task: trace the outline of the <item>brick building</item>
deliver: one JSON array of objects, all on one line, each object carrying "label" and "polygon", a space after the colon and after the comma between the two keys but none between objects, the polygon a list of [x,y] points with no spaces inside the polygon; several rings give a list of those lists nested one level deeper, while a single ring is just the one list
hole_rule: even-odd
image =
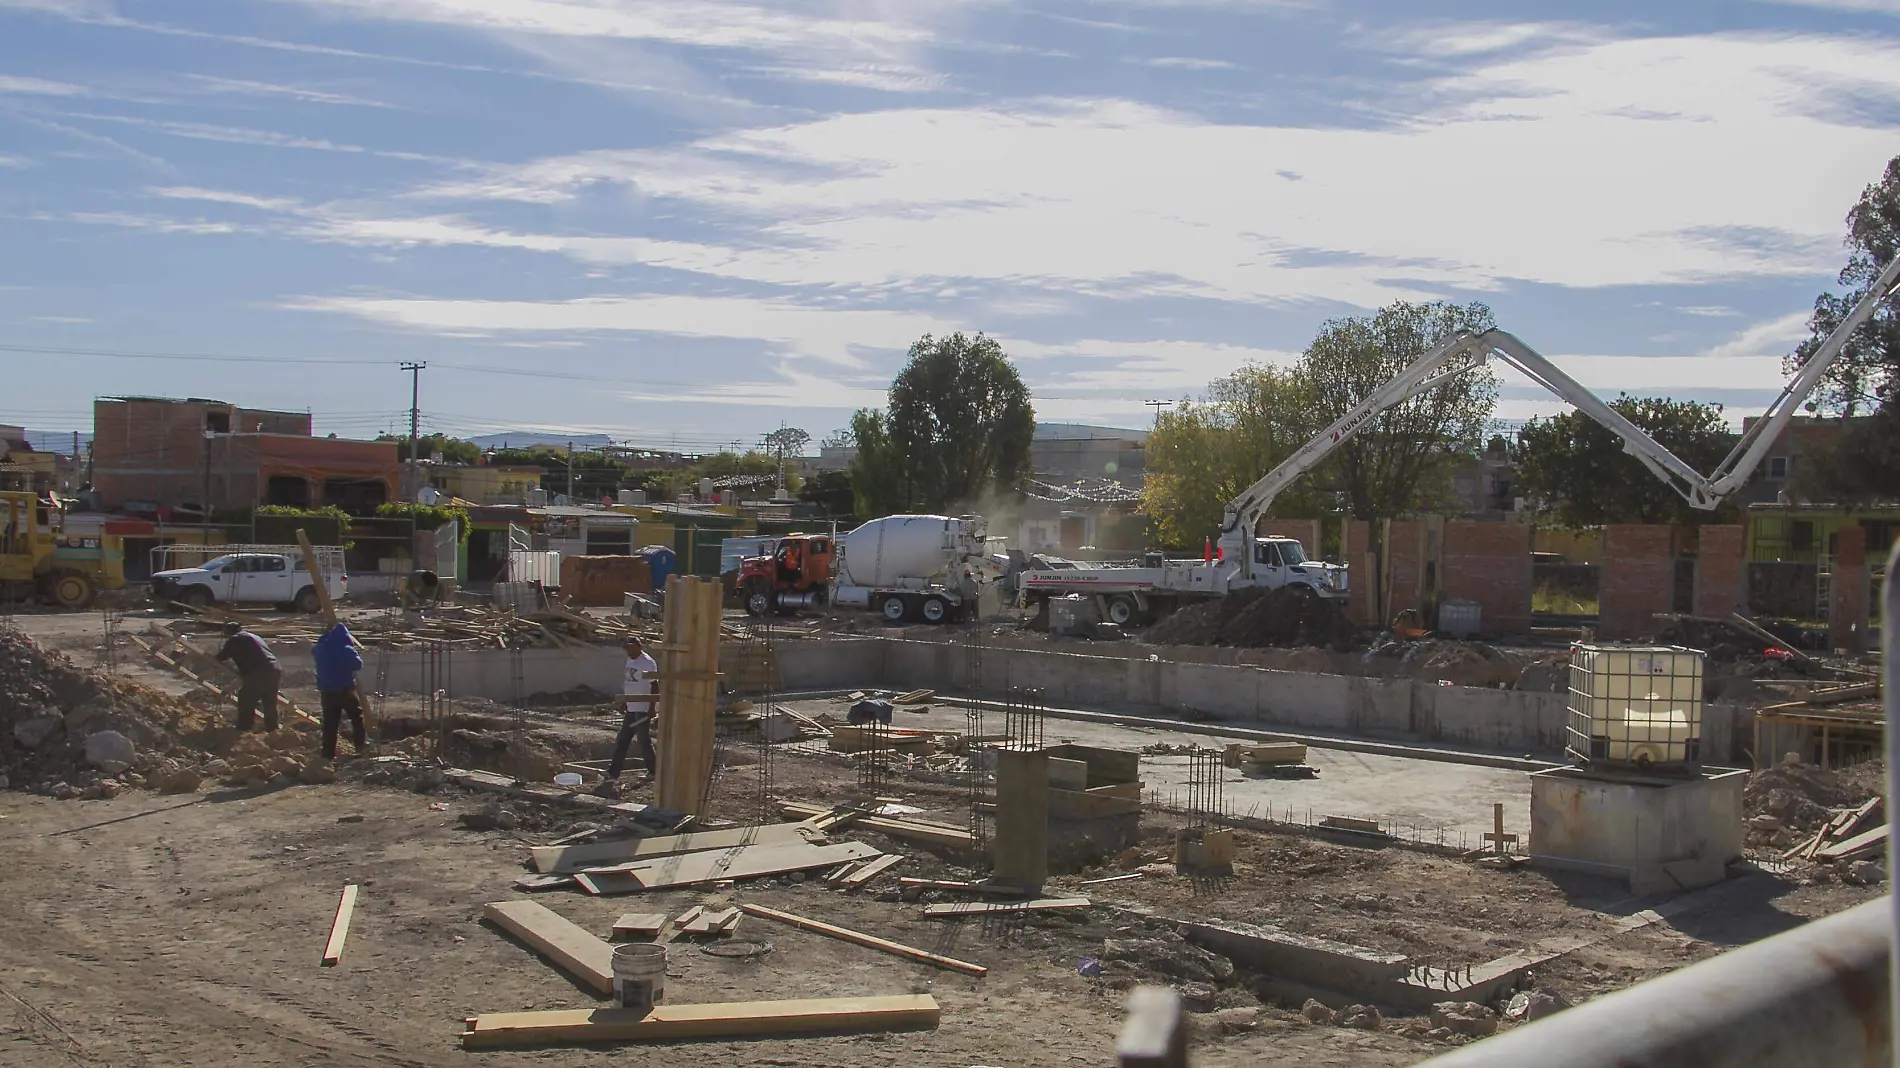
[{"label": "brick building", "polygon": [[268,504],[302,507],[337,505],[362,514],[397,496],[400,476],[396,443],[313,437],[309,413],[247,409],[216,400],[117,397],[96,399],[93,443],[94,487],[107,508],[118,509],[129,505],[168,508],[209,503],[215,509],[236,509]]}]

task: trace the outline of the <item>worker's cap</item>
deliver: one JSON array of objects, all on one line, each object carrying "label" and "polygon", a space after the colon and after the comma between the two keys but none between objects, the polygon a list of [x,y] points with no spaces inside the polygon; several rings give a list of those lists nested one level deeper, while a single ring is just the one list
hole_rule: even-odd
[{"label": "worker's cap", "polygon": [[642,639],[637,635],[629,634],[626,638],[623,644],[624,647],[631,647],[643,645]]},{"label": "worker's cap", "polygon": [[222,632],[228,636],[238,634],[242,629],[242,625],[238,622],[230,621],[222,624]]}]

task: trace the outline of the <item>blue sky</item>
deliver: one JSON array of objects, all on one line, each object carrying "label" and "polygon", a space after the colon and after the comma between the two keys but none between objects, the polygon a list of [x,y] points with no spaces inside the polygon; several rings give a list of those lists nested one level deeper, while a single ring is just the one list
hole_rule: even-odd
[{"label": "blue sky", "polygon": [[[1840,266],[1843,213],[1900,147],[1900,0],[1537,3],[1314,0],[650,0],[254,0],[248,3],[0,0],[0,422],[87,430],[95,394],[191,395],[314,411],[318,430],[353,437],[406,425],[409,380],[396,363],[421,359],[425,428],[452,433],[559,427],[696,450],[749,441],[784,422],[822,436],[881,398],[907,344],[925,331],[987,330],[1017,358],[1043,419],[1146,426],[1145,399],[1184,397],[1248,360],[1289,361],[1325,320],[1400,299],[1487,300],[1500,323],[1596,389],[1722,401],[1736,414],[1767,403],[1813,299]],[[1519,419],[1559,405],[1507,375],[1499,416]],[[106,353],[237,358],[134,359]]]}]

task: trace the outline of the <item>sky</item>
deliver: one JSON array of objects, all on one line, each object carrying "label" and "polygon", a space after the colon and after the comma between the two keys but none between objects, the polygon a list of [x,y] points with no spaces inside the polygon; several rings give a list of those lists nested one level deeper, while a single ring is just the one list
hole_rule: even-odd
[{"label": "sky", "polygon": [[[1843,263],[1844,213],[1900,147],[1900,0],[1494,2],[1490,0],[185,0],[0,0],[0,423],[87,431],[95,395],[192,396],[313,412],[318,433],[406,432],[414,361],[424,432],[587,430],[639,445],[707,452],[790,424],[822,439],[861,406],[879,406],[909,344],[926,332],[983,331],[1000,340],[1031,387],[1039,420],[1147,427],[1156,401],[1190,397],[1246,362],[1290,363],[1326,321],[1401,300],[1485,301],[1500,324],[1594,390],[1721,402],[1733,418],[1769,404],[1814,300]],[[1505,374],[1497,416],[1514,421],[1565,407],[1515,374]]]}]

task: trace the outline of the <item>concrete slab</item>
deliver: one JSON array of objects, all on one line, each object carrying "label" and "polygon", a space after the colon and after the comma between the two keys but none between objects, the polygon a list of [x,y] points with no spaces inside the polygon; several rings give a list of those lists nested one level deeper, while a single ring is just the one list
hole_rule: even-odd
[{"label": "concrete slab", "polygon": [[[1442,832],[1448,844],[1478,848],[1482,834],[1492,829],[1492,805],[1504,803],[1507,832],[1528,836],[1530,828],[1528,776],[1525,772],[1445,762],[1310,748],[1307,762],[1320,770],[1317,778],[1302,780],[1250,778],[1228,768],[1222,789],[1229,809],[1238,816],[1306,819],[1307,815],[1347,815],[1378,819],[1385,829],[1409,835],[1414,829],[1432,841]],[[1136,751],[1158,743],[1222,748],[1231,738],[1197,732],[1051,718],[1045,722],[1045,740],[1052,745],[1068,743]],[[1185,800],[1188,766],[1186,756],[1144,755],[1140,763],[1141,779],[1164,800]],[[966,727],[963,707],[939,703],[922,712],[900,707],[895,726],[962,732]],[[842,716],[843,702],[834,700],[788,702],[788,706],[811,716],[824,712]],[[1000,728],[1002,713],[990,713],[988,719]]]}]

